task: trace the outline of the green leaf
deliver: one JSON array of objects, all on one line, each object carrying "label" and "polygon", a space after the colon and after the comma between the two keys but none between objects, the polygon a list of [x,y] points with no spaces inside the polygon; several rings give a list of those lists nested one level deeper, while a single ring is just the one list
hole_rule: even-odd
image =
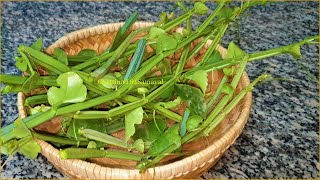
[{"label": "green leaf", "polygon": [[181,98],[183,100],[189,103],[189,107],[192,114],[194,114],[198,115],[202,117],[205,117],[206,115],[207,104],[206,103],[203,94],[199,89],[188,85],[182,84],[176,84],[175,87],[176,91]]},{"label": "green leaf", "polygon": [[165,99],[170,99],[168,100],[172,99],[172,98],[174,94],[174,90],[175,92],[174,86],[170,86],[168,89],[163,92],[160,96],[160,98]]},{"label": "green leaf", "polygon": [[136,133],[134,134],[133,138],[136,139],[142,139],[145,141],[152,142],[160,136],[164,131],[167,127],[166,123],[164,120],[160,119],[156,119],[155,121],[149,121],[137,127]]},{"label": "green leaf", "polygon": [[221,9],[218,14],[220,17],[228,19],[233,15],[233,9],[229,7],[225,7]]},{"label": "green leaf", "polygon": [[68,72],[60,75],[57,79],[57,84],[60,85],[60,88],[55,87],[51,87],[48,91],[47,96],[48,94],[48,98],[49,104],[53,107],[57,107],[62,104],[65,103],[74,103],[81,102],[85,101],[87,93],[87,88],[83,84],[83,80],[74,72]]},{"label": "green leaf", "polygon": [[19,148],[21,153],[28,158],[33,159],[35,159],[41,151],[41,147],[39,145],[35,140],[32,139],[29,141],[25,144],[24,144]]},{"label": "green leaf", "polygon": [[97,147],[97,145],[95,141],[90,141],[87,146],[88,149],[96,149]]},{"label": "green leaf", "polygon": [[27,70],[28,66],[26,61],[23,61],[25,60],[21,57],[15,57],[15,58],[17,62],[15,63],[16,67],[22,71],[23,72],[25,72]]},{"label": "green leaf", "polygon": [[18,150],[18,141],[15,139],[13,139],[9,141],[4,144],[1,145],[1,153],[7,155],[11,155],[15,154]]},{"label": "green leaf", "polygon": [[223,69],[223,71],[224,75],[228,76],[232,76],[235,72],[236,70],[234,66],[226,68]]},{"label": "green leaf", "polygon": [[165,34],[166,33],[163,29],[155,27],[152,27],[149,31],[148,38],[153,40],[158,38],[160,34]]},{"label": "green leaf", "polygon": [[117,85],[115,82],[119,80],[118,79],[113,73],[109,73],[105,75],[100,79],[99,78],[98,83],[102,85],[106,88],[111,89],[116,89]]},{"label": "green leaf", "polygon": [[236,45],[235,44],[234,42],[231,42],[228,47],[227,54],[227,59],[232,58],[242,57],[246,55],[247,54],[243,51]]},{"label": "green leaf", "polygon": [[299,59],[301,57],[300,46],[297,44],[296,44],[292,46],[289,46],[287,52],[291,54],[295,59]]},{"label": "green leaf", "polygon": [[194,5],[194,13],[200,15],[204,15],[208,13],[208,8],[204,3],[200,2],[196,2]]},{"label": "green leaf", "polygon": [[84,49],[80,51],[77,55],[78,56],[82,56],[91,58],[94,57],[98,56],[98,54],[95,50],[89,49]]},{"label": "green leaf", "polygon": [[14,133],[16,138],[22,138],[28,136],[32,135],[31,134],[30,130],[26,125],[21,118],[18,118],[18,119],[14,121],[14,126],[13,133]]},{"label": "green leaf", "polygon": [[181,146],[181,138],[179,134],[179,126],[175,125],[173,126],[163,133],[151,144],[149,149],[147,153],[147,155],[154,156],[161,154],[162,152],[172,145],[176,145],[174,146],[179,147]]},{"label": "green leaf", "polygon": [[189,118],[187,121],[187,130],[190,131],[191,131],[197,128],[197,126],[198,128],[203,119],[202,117],[197,115],[194,115],[190,117]]},{"label": "green leaf", "polygon": [[144,95],[150,91],[146,88],[144,87],[140,87],[138,88],[137,89],[138,94]]},{"label": "green leaf", "polygon": [[133,146],[135,149],[142,153],[144,152],[144,141],[142,139],[138,139],[134,142]]},{"label": "green leaf", "polygon": [[140,107],[126,113],[125,118],[125,138],[126,142],[130,139],[133,134],[134,136],[135,130],[135,124],[141,124],[143,119],[143,115],[144,111],[143,111],[142,107]]},{"label": "green leaf", "polygon": [[42,104],[42,105],[31,108],[30,109],[30,113],[31,115],[35,114],[39,112],[45,112],[49,110],[50,109],[52,108],[50,106],[46,106]]},{"label": "green leaf", "polygon": [[204,64],[212,64],[219,61],[223,60],[223,59],[220,53],[218,52],[220,51],[215,51],[210,57],[206,63]]},{"label": "green leaf", "polygon": [[43,38],[41,37],[35,41],[30,47],[34,49],[35,50],[41,51],[43,46]]},{"label": "green leaf", "polygon": [[182,120],[180,124],[180,130],[179,132],[181,137],[184,137],[186,133],[187,129],[187,121],[189,117],[190,113],[190,111],[187,107],[185,111],[186,112],[184,112]]},{"label": "green leaf", "polygon": [[38,85],[37,84],[39,80],[40,82],[40,75],[37,73],[33,73],[35,74],[31,74],[29,77],[24,83],[22,87],[23,88],[23,92],[26,93],[30,92],[40,86]]},{"label": "green leaf", "polygon": [[230,84],[226,83],[222,86],[221,92],[222,91],[224,93],[230,95],[228,94],[233,94],[234,90],[232,86]]},{"label": "green leaf", "polygon": [[67,55],[64,50],[63,50],[59,48],[55,48],[54,51],[54,55],[57,59],[59,61],[65,64],[66,65],[68,65],[68,59]]},{"label": "green leaf", "polygon": [[161,74],[161,75],[165,75],[173,73],[171,71],[171,65],[169,60],[167,59],[162,60],[158,65],[157,68],[160,70]]},{"label": "green leaf", "polygon": [[191,75],[186,77],[188,79],[192,80],[199,86],[203,93],[205,93],[207,88],[208,84],[207,72],[203,70],[198,70],[200,71],[197,71]]},{"label": "green leaf", "polygon": [[159,105],[164,107],[165,108],[169,109],[177,107],[181,102],[181,98],[178,96],[175,100],[167,102],[160,102],[158,103]]},{"label": "green leaf", "polygon": [[164,51],[171,50],[176,48],[178,43],[176,39],[170,35],[166,34],[160,34],[157,41],[157,46],[156,51],[160,53]]}]

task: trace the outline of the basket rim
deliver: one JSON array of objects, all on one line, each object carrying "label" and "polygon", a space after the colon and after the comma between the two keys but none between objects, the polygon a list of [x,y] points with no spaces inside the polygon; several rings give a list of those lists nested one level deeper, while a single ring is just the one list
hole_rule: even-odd
[{"label": "basket rim", "polygon": [[[252,93],[248,92],[243,99],[243,107],[238,117],[228,130],[218,139],[204,149],[195,154],[173,162],[168,164],[157,166],[154,168],[148,168],[144,175],[148,178],[163,178],[165,177],[160,175],[165,172],[170,175],[164,178],[176,178],[182,177],[186,174],[200,169],[209,163],[213,163],[218,158],[231,146],[241,133],[249,117],[252,103]],[[93,170],[102,169],[106,172],[110,173],[109,177],[123,178],[133,176],[140,177],[139,171],[138,169],[112,168],[103,166],[93,163],[77,159],[65,160],[60,159],[58,153],[59,151],[50,144],[39,139],[38,141],[42,149],[42,154],[52,163],[56,166],[59,166],[59,169],[68,174],[80,178],[85,178],[90,176],[87,172],[87,167],[93,167]],[[118,23],[109,23],[86,28],[71,32],[60,38],[46,49],[46,53],[52,53],[54,49],[58,47],[62,48],[66,45],[81,39],[84,39],[88,37],[105,33],[115,31],[122,26],[123,22]],[[18,108],[20,117],[25,119],[26,115],[23,105],[24,99],[24,95],[20,92],[18,95]],[[73,173],[74,169],[72,168],[67,169],[61,166],[81,166],[85,172],[86,176],[78,173]],[[244,72],[241,78],[241,83],[245,86],[251,83],[246,72]],[[153,22],[135,22],[132,28],[147,26],[151,26]],[[225,51],[223,47],[218,47],[218,51]]]}]

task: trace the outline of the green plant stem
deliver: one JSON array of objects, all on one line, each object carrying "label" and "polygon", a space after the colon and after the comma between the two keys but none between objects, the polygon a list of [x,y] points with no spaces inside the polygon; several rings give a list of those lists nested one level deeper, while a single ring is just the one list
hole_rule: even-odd
[{"label": "green plant stem", "polygon": [[209,17],[197,28],[196,32],[200,33],[206,29],[207,27],[213,20],[218,14],[220,10],[224,7],[225,3],[223,0],[222,2],[220,2],[218,6],[214,11],[215,12],[211,13]]},{"label": "green plant stem", "polygon": [[[183,144],[198,134],[202,132],[202,130],[206,128],[211,122],[219,113],[231,99],[233,95],[233,93],[229,94],[228,94],[221,99],[221,100],[211,113],[208,115],[206,119],[200,127],[196,130],[191,132],[181,139]],[[148,168],[151,167],[157,163],[166,156],[167,153],[171,153],[177,149],[177,147],[175,146],[171,146],[161,154],[157,156],[150,162],[146,164],[144,168]],[[244,60],[241,64],[239,69],[236,74],[232,82],[232,84],[237,84],[238,82],[238,75],[240,78],[245,68],[246,62],[247,64],[247,59],[244,59]]]},{"label": "green plant stem", "polygon": [[101,142],[106,144],[113,145],[119,147],[126,148],[130,148],[131,146],[127,144],[124,140],[114,137],[110,135],[99,132],[94,130],[88,129],[79,129],[79,134],[80,134],[86,137],[86,138]]},{"label": "green plant stem", "polygon": [[100,79],[109,69],[114,62],[120,57],[130,44],[133,39],[137,35],[143,32],[149,31],[151,27],[146,27],[134,31],[130,33],[130,34],[121,44],[114,52],[114,54],[100,67],[91,73],[91,76],[95,77],[96,79]]},{"label": "green plant stem", "polygon": [[34,138],[55,143],[63,145],[72,145],[81,146],[85,146],[90,142],[86,141],[77,141],[69,139],[70,138],[60,137],[55,135],[39,134],[41,133],[32,132],[32,135]]},{"label": "green plant stem", "polygon": [[152,101],[157,97],[164,91],[174,84],[176,79],[171,79],[171,80],[167,82],[161,86],[144,98],[118,107],[112,109],[108,111],[82,111],[74,115],[74,118],[81,119],[89,119],[106,118],[110,118],[124,113],[136,108],[144,105]]},{"label": "green plant stem", "polygon": [[48,99],[47,94],[42,94],[40,95],[36,95],[25,98],[27,99],[24,101],[24,105],[28,105],[31,106],[35,105],[44,104],[48,103]]},{"label": "green plant stem", "polygon": [[192,17],[193,13],[189,12],[187,12],[177,18],[169,22],[168,22],[161,27],[163,30],[167,32],[168,31],[172,29],[185,21],[191,17]]},{"label": "green plant stem", "polygon": [[[40,112],[33,115],[27,117],[23,119],[23,121],[29,129],[30,129],[47,121],[51,119],[56,116],[55,115],[56,111],[53,109],[51,109],[45,112]],[[14,131],[13,133],[14,124],[11,124],[7,126],[2,128],[1,129],[1,142],[4,143],[14,138],[15,136]]]},{"label": "green plant stem", "polygon": [[208,134],[211,133],[214,128],[225,118],[228,114],[240,101],[248,92],[252,91],[254,87],[257,83],[262,81],[269,77],[269,75],[265,74],[263,74],[256,79],[249,85],[246,87],[239,93],[233,99],[224,109],[214,120],[206,127],[203,132],[204,134]]},{"label": "green plant stem", "polygon": [[103,157],[107,158],[111,158],[122,159],[127,160],[140,161],[142,157],[143,156],[139,154],[135,154],[127,152],[122,151],[108,150],[86,149],[88,148],[68,148],[66,149],[60,150],[59,154],[62,159],[78,159],[97,158],[103,158]]},{"label": "green plant stem", "polygon": [[18,50],[27,54],[35,58],[39,61],[43,62],[53,67],[54,67],[62,72],[66,72],[70,71],[70,68],[61,62],[50,56],[46,54],[39,51],[38,51],[26,46],[20,46],[18,49]]},{"label": "green plant stem", "polygon": [[[9,84],[14,84],[23,85],[28,78],[28,77],[19,76],[3,74],[0,74],[0,78],[2,83]],[[36,85],[42,86],[40,85],[47,86],[58,86],[56,82],[56,78],[58,77],[52,76],[42,76],[41,78],[40,76],[40,81],[38,81],[37,80]]]},{"label": "green plant stem", "polygon": [[207,107],[208,107],[209,110],[212,106],[217,100],[220,95],[221,95],[221,91],[223,86],[228,80],[228,76],[224,75],[221,81],[220,82],[220,83],[214,95],[209,102]]}]

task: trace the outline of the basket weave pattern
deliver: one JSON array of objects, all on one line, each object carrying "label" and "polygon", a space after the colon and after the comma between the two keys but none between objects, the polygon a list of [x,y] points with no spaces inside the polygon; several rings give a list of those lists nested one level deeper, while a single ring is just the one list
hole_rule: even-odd
[{"label": "basket weave pattern", "polygon": [[[148,169],[144,174],[140,174],[139,170],[131,168],[124,168],[106,167],[98,164],[76,159],[62,160],[58,154],[59,150],[55,148],[50,144],[41,140],[37,140],[42,149],[42,154],[58,169],[63,173],[73,178],[108,179],[152,179],[150,178],[161,179],[188,178],[196,178],[206,171],[216,163],[227,149],[232,145],[243,129],[249,116],[252,102],[252,95],[249,91],[245,97],[219,126],[214,129],[214,133],[206,139],[191,143],[189,146],[196,150],[197,153],[179,160],[152,168]],[[111,44],[117,30],[121,27],[123,23],[114,23],[110,24],[101,25],[76,31],[66,35],[46,49],[47,53],[51,54],[55,48],[63,48],[67,54],[74,55],[83,49],[93,49],[101,53]],[[23,94],[19,92],[18,97],[18,107],[21,118],[27,117],[24,109],[23,104],[25,98]],[[239,84],[240,89],[248,85],[250,81],[246,73],[244,73]],[[133,25],[133,29],[139,28],[153,25],[149,22],[138,22]],[[226,54],[226,50],[221,47],[217,49],[222,53],[222,57]],[[204,48],[206,49],[210,43],[207,43]]]}]

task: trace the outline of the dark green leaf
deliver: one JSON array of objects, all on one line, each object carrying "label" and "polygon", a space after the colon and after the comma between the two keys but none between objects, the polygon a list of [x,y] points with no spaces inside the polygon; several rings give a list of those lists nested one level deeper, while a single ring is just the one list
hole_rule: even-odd
[{"label": "dark green leaf", "polygon": [[206,63],[206,64],[210,64],[223,60],[222,56],[221,55],[218,51],[215,51],[210,57]]},{"label": "dark green leaf", "polygon": [[182,84],[176,84],[175,87],[176,91],[181,98],[183,100],[189,103],[189,107],[191,112],[202,117],[205,117],[206,113],[206,109],[207,109],[205,100],[203,94],[199,89],[188,85]]},{"label": "dark green leaf", "polygon": [[155,156],[160,154],[165,150],[172,145],[176,145],[174,146],[179,147],[181,146],[181,138],[179,134],[179,126],[175,125],[173,126],[159,136],[151,145],[148,151],[147,155],[151,156]]},{"label": "dark green leaf", "polygon": [[60,87],[60,88],[55,87],[51,87],[48,91],[48,101],[51,106],[56,107],[64,103],[74,103],[81,102],[85,101],[87,93],[87,88],[83,84],[83,80],[74,72],[69,72],[61,74],[57,79],[57,82]]},{"label": "dark green leaf", "polygon": [[174,87],[175,86],[170,86],[168,89],[163,92],[160,96],[160,98],[165,99],[172,99],[172,98],[174,94],[174,90],[175,92]]},{"label": "dark green leaf", "polygon": [[59,61],[65,64],[66,65],[68,65],[68,59],[67,54],[64,52],[65,51],[59,48],[55,48],[54,51],[54,55],[57,59]]},{"label": "dark green leaf", "polygon": [[135,138],[133,139],[138,139],[140,138],[144,140],[145,141],[152,142],[161,135],[161,134],[167,127],[166,123],[165,121],[160,119],[156,119],[156,121],[150,121],[146,122],[139,126],[137,128],[136,132],[133,137]]}]

